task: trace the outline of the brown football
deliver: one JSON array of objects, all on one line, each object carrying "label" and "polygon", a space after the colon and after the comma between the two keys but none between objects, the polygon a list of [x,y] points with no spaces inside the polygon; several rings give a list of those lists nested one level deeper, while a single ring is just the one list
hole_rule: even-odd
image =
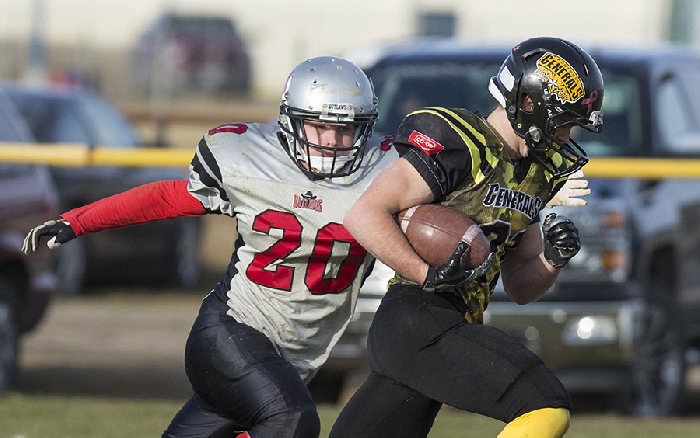
[{"label": "brown football", "polygon": [[490,252],[490,245],[485,235],[474,221],[468,216],[453,208],[438,204],[426,204],[412,207],[400,212],[396,216],[396,220],[411,245],[419,256],[429,264],[433,266],[437,266],[447,261],[453,253],[458,243],[464,240],[470,247],[463,257],[461,263],[463,269],[471,269],[482,263],[488,256]]}]

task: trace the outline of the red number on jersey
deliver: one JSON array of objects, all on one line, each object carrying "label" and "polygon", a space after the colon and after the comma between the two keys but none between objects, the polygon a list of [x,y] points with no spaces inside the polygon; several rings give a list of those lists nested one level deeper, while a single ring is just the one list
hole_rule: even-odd
[{"label": "red number on jersey", "polygon": [[[362,246],[358,243],[342,225],[335,223],[331,223],[319,229],[312,255],[309,260],[305,282],[310,291],[314,294],[336,293],[345,289],[352,283],[365,256],[366,252]],[[341,242],[349,245],[349,254],[341,264],[335,278],[325,278],[326,265],[332,254],[333,245],[337,242]]]},{"label": "red number on jersey", "polygon": [[[300,246],[302,225],[293,214],[268,210],[255,218],[253,225],[253,230],[268,234],[272,228],[283,230],[283,237],[264,252],[256,254],[246,272],[249,279],[256,283],[276,289],[291,290],[294,271],[292,267],[280,265],[272,266],[274,262],[285,258]],[[265,268],[272,268],[271,271]]]},{"label": "red number on jersey", "polygon": [[[358,272],[366,253],[363,247],[357,243],[342,225],[331,222],[317,231],[314,247],[306,268],[305,283],[312,294],[340,293],[350,285]],[[302,225],[293,213],[268,210],[255,218],[252,229],[269,235],[271,229],[279,229],[283,232],[281,239],[266,250],[255,255],[246,272],[249,279],[258,284],[277,289],[290,291],[293,283],[294,267],[282,265],[283,260],[301,246]],[[349,249],[348,254],[333,277],[327,277],[327,264],[332,254],[333,247],[336,243],[348,245]]]}]

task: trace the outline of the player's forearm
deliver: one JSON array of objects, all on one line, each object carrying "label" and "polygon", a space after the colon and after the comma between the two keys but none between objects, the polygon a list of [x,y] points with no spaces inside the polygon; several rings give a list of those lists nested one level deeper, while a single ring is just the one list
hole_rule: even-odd
[{"label": "player's forearm", "polygon": [[541,253],[522,264],[511,274],[503,277],[503,283],[507,294],[513,301],[519,304],[526,304],[536,301],[550,289],[557,277],[560,269],[552,267],[544,258]]},{"label": "player's forearm", "polygon": [[388,211],[367,210],[361,205],[356,205],[345,218],[344,225],[357,241],[369,252],[382,262],[394,270],[403,277],[421,284],[425,279],[429,267],[414,251]]},{"label": "player's forearm", "polygon": [[99,200],[87,205],[68,211],[59,217],[68,221],[77,236],[109,229],[184,216],[193,216],[205,214],[205,210],[201,203],[190,194],[187,189],[187,181],[159,181],[143,185],[127,191]]}]

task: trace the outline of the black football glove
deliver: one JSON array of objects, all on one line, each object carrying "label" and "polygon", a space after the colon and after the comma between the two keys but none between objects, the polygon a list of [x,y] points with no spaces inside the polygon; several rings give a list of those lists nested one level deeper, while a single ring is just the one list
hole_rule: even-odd
[{"label": "black football glove", "polygon": [[465,253],[469,250],[469,245],[464,242],[460,242],[457,246],[452,256],[444,263],[436,267],[430,266],[425,280],[422,285],[423,290],[430,290],[453,289],[463,284],[473,281],[487,273],[490,269],[495,257],[495,253],[491,253],[487,259],[482,264],[475,268],[470,270],[461,269],[461,260]]},{"label": "black football glove", "polygon": [[550,213],[545,218],[542,224],[544,255],[548,263],[554,267],[560,268],[566,265],[570,259],[576,255],[580,249],[580,240],[577,228],[569,218],[554,213]]},{"label": "black football glove", "polygon": [[76,234],[67,221],[59,219],[60,220],[51,220],[32,229],[25,238],[22,250],[25,254],[36,251],[39,247],[41,238],[45,237],[54,236],[46,243],[50,249],[54,249],[67,242],[76,238]]}]

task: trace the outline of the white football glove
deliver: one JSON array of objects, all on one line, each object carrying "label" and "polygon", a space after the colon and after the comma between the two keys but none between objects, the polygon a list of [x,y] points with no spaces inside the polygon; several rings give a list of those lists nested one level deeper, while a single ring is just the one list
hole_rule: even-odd
[{"label": "white football glove", "polygon": [[591,191],[588,186],[588,180],[584,178],[584,174],[583,170],[578,170],[569,176],[565,184],[546,205],[546,207],[550,208],[554,206],[582,206],[587,204],[586,200],[581,198],[589,195]]}]

